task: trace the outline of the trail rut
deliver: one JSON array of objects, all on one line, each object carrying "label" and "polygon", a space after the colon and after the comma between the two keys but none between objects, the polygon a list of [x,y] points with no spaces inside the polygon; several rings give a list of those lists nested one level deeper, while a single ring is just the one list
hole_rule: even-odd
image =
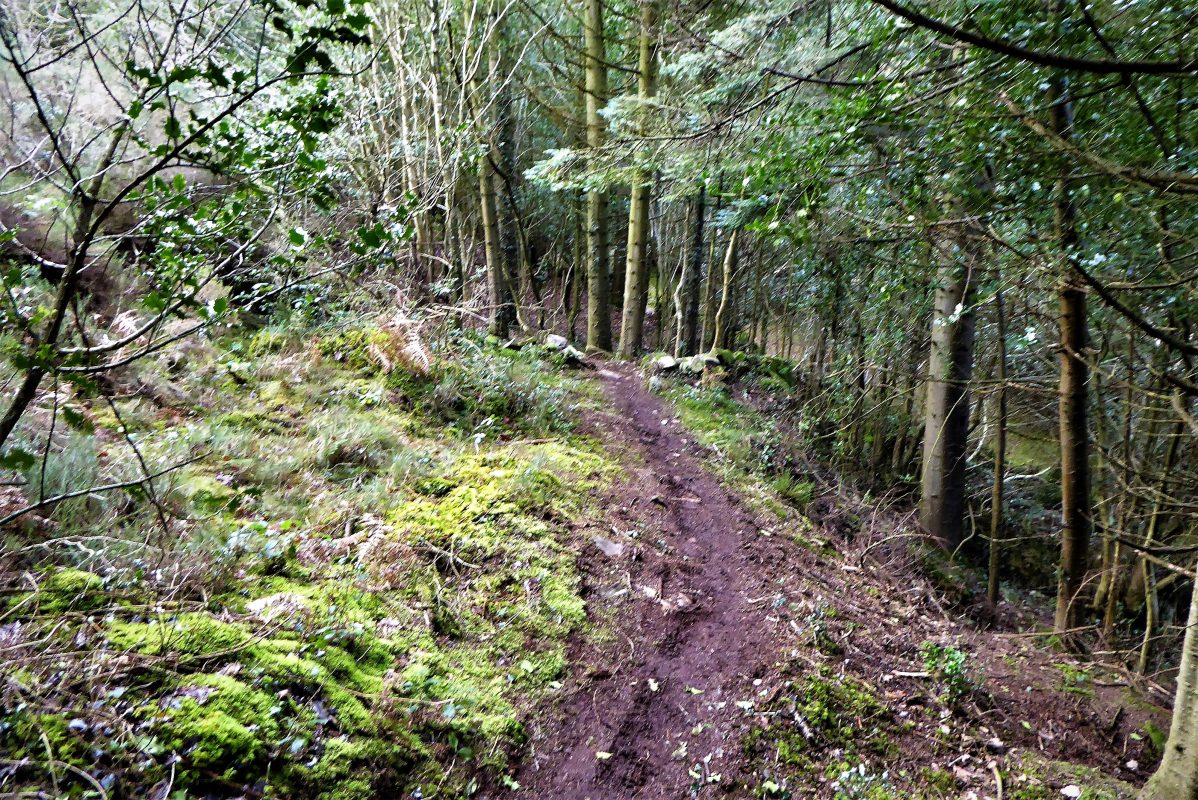
[{"label": "trail rut", "polygon": [[578,653],[579,658],[596,658],[564,704],[553,730],[541,731],[540,745],[519,777],[523,796],[559,800],[602,800],[688,797],[701,787],[728,780],[745,726],[743,704],[752,701],[760,675],[772,663],[774,628],[766,613],[770,588],[760,566],[783,555],[748,508],[702,465],[701,453],[666,405],[644,387],[638,372],[620,367],[599,372],[611,412],[592,422],[593,433],[615,448],[627,448],[633,467],[605,514],[626,553],[590,587],[597,600],[632,597],[620,620],[622,641],[609,652]]}]

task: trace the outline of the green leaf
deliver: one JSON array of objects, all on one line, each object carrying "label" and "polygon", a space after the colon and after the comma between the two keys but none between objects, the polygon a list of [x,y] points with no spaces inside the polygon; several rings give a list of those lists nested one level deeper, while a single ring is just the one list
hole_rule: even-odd
[{"label": "green leaf", "polygon": [[64,419],[71,428],[85,432],[90,434],[94,429],[94,427],[89,419],[79,410],[70,406],[65,406],[62,410]]},{"label": "green leaf", "polygon": [[163,311],[167,306],[167,302],[158,292],[152,291],[143,298],[143,305],[149,310],[156,313]]},{"label": "green leaf", "polygon": [[12,447],[0,456],[0,468],[9,470],[22,471],[29,469],[36,463],[36,457],[32,454],[22,449],[16,447]]},{"label": "green leaf", "polygon": [[371,248],[377,248],[381,246],[384,239],[388,238],[386,232],[381,223],[377,223],[373,226],[364,226],[357,229],[356,233],[366,247]]}]

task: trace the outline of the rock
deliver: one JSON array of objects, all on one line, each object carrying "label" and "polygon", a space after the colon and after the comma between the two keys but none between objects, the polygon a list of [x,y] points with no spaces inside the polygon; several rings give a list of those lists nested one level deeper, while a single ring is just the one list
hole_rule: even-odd
[{"label": "rock", "polygon": [[594,536],[593,541],[597,548],[610,558],[617,558],[622,556],[624,552],[624,545],[618,542],[613,541],[600,536]]},{"label": "rock", "polygon": [[715,354],[708,352],[699,354],[682,359],[678,362],[680,367],[685,370],[697,374],[704,372],[707,367],[712,366],[719,366],[720,360]]},{"label": "rock", "polygon": [[678,367],[679,361],[669,354],[662,354],[653,360],[652,364],[655,369],[659,371],[667,371],[672,370]]},{"label": "rock", "polygon": [[1073,799],[1080,798],[1082,794],[1082,790],[1081,787],[1075,784],[1071,784],[1064,787],[1060,790],[1060,794],[1065,797]]},{"label": "rock", "polygon": [[266,623],[280,617],[289,617],[305,614],[309,609],[309,603],[305,598],[295,592],[284,592],[263,597],[247,603],[246,607],[249,612],[256,615]]},{"label": "rock", "polygon": [[565,350],[570,347],[569,342],[565,337],[555,334],[548,334],[545,338],[545,345],[559,351]]},{"label": "rock", "polygon": [[1005,744],[999,739],[997,737],[989,739],[984,743],[989,752],[1000,755],[1006,752]]},{"label": "rock", "polygon": [[560,352],[567,361],[574,363],[583,363],[585,360],[585,354],[572,346],[567,344]]}]

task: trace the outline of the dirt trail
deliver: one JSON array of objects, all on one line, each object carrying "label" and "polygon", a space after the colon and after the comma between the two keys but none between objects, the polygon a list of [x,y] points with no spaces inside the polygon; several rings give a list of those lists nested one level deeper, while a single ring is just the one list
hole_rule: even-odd
[{"label": "dirt trail", "polygon": [[[681,426],[672,407],[647,390],[640,372],[624,364],[597,371],[608,405],[586,419],[586,430],[619,456],[629,472],[594,498],[601,506],[577,525],[582,547],[579,558],[590,614],[610,637],[579,637],[571,649],[572,675],[555,702],[529,715],[529,754],[517,776],[521,792],[492,788],[481,795],[492,800],[673,800],[744,796],[762,782],[762,744],[746,746],[769,721],[763,714],[776,703],[794,702],[793,676],[831,668],[863,680],[888,707],[889,732],[896,747],[877,768],[916,774],[929,765],[951,770],[962,796],[991,797],[995,738],[1017,760],[1019,751],[1095,766],[1126,780],[1139,781],[1144,774],[1127,764],[1151,764],[1144,737],[1134,733],[1147,717],[1112,687],[1090,699],[1062,687],[1061,655],[1016,635],[981,631],[948,614],[924,580],[911,571],[881,569],[864,558],[874,526],[894,527],[894,519],[859,519],[848,527],[837,524],[836,496],[828,494],[810,505],[807,527],[760,518],[705,467],[705,453]],[[926,640],[951,644],[968,654],[970,675],[980,682],[978,694],[954,711],[942,708],[936,681],[928,681],[919,647]],[[834,646],[823,652],[812,635],[817,626]],[[944,725],[951,721],[955,745],[943,749]],[[804,730],[815,758],[822,758],[819,741]],[[826,785],[803,790],[832,796]],[[766,744],[765,759],[777,750]]]},{"label": "dirt trail", "polygon": [[689,438],[668,406],[644,387],[642,377],[632,369],[616,366],[599,372],[611,413],[592,421],[593,433],[643,466],[633,468],[605,511],[612,530],[589,534],[602,545],[623,550],[617,557],[604,556],[596,546],[588,546],[588,559],[608,563],[606,573],[592,572],[588,587],[597,600],[626,600],[619,621],[620,639],[606,652],[575,653],[576,658],[596,660],[562,706],[562,716],[533,737],[540,745],[519,777],[525,797],[563,800],[689,797],[699,785],[731,779],[746,724],[743,706],[759,689],[753,684],[773,662],[776,620],[767,619],[771,590],[760,566],[783,555],[775,541],[761,534],[760,521],[703,466],[700,449]]}]

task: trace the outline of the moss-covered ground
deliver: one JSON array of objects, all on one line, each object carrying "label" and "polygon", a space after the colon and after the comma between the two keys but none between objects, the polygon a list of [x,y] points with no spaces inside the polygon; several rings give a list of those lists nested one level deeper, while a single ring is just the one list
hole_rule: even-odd
[{"label": "moss-covered ground", "polygon": [[[598,445],[571,432],[572,381],[543,351],[501,351],[466,337],[452,344],[454,358],[413,361],[391,330],[367,327],[302,335],[272,331],[214,342],[171,379],[184,401],[173,406],[134,398],[115,405],[83,402],[101,451],[137,424],[146,458],[160,462],[195,460],[160,481],[154,498],[129,493],[123,514],[99,504],[58,520],[82,546],[47,558],[35,547],[5,566],[14,580],[0,600],[0,644],[11,659],[0,693],[0,769],[16,795],[70,797],[264,797],[351,800],[385,797],[470,797],[484,782],[503,783],[524,737],[526,715],[537,699],[555,691],[567,666],[566,638],[588,630],[567,522],[582,514],[589,488],[609,478],[613,468]],[[102,559],[88,557],[87,541],[115,540]]]}]

